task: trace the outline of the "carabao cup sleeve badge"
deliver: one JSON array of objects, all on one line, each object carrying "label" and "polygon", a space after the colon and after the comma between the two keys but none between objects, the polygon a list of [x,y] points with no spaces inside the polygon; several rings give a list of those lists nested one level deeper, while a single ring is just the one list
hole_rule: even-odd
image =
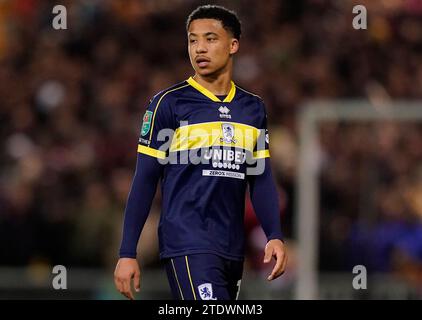
[{"label": "carabao cup sleeve badge", "polygon": [[143,117],[143,121],[141,129],[141,135],[144,136],[149,132],[151,125],[151,121],[153,113],[150,111],[146,111]]}]

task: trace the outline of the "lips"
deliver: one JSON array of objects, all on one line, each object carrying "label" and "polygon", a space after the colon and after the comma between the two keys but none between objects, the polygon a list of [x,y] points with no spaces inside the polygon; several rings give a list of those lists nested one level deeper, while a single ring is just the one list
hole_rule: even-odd
[{"label": "lips", "polygon": [[208,66],[209,62],[210,64],[210,59],[206,57],[197,57],[196,59],[195,57],[195,62],[196,62],[198,66],[202,68]]}]

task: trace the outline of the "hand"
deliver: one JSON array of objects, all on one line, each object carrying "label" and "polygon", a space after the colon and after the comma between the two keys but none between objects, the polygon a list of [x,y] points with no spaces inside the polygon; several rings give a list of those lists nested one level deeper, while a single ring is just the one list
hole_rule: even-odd
[{"label": "hand", "polygon": [[114,274],[114,280],[116,288],[119,292],[128,298],[134,301],[134,297],[132,293],[131,286],[131,282],[132,278],[135,291],[139,293],[140,287],[140,269],[137,260],[132,258],[120,258],[117,263],[116,268]]},{"label": "hand", "polygon": [[281,240],[277,239],[273,239],[268,242],[265,248],[264,263],[269,263],[274,255],[276,260],[276,264],[267,279],[269,281],[273,280],[277,278],[284,273],[286,267],[287,261],[287,256],[284,244]]}]

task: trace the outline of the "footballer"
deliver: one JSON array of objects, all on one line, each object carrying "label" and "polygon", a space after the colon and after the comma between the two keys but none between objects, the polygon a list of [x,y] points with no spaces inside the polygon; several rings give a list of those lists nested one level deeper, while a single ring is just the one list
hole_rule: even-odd
[{"label": "footballer", "polygon": [[267,280],[277,279],[284,272],[287,260],[282,234],[277,190],[271,172],[266,113],[264,104],[260,97],[241,88],[232,81],[233,59],[238,50],[241,33],[241,25],[236,13],[219,6],[205,5],[197,8],[189,16],[186,23],[189,58],[195,73],[192,77],[158,93],[151,100],[144,115],[137,150],[137,164],[125,210],[122,239],[114,277],[116,288],[129,299],[134,299],[132,284],[137,292],[140,288],[140,270],[136,257],[138,240],[150,210],[158,182],[161,181],[162,199],[162,210],[158,229],[160,258],[165,266],[173,298],[184,300],[234,300],[238,298],[243,269],[245,237],[244,228],[245,194],[248,187],[254,209],[267,238],[263,262],[268,263],[274,258],[275,264]]}]

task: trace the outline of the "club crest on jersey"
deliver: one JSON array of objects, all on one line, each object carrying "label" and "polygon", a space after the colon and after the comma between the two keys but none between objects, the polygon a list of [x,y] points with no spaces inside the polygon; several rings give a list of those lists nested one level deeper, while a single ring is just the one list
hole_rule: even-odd
[{"label": "club crest on jersey", "polygon": [[212,284],[210,283],[205,283],[198,286],[198,291],[202,300],[216,300],[218,299],[213,297],[213,293]]},{"label": "club crest on jersey", "polygon": [[235,131],[234,126],[231,124],[227,123],[223,123],[222,126],[222,133],[223,137],[221,138],[220,139],[221,142],[230,143],[236,143],[236,140],[234,139]]},{"label": "club crest on jersey", "polygon": [[141,129],[141,135],[144,136],[149,132],[151,125],[151,121],[153,113],[152,112],[147,110],[144,115],[143,117],[143,121]]},{"label": "club crest on jersey", "polygon": [[228,107],[224,106],[220,106],[218,110],[220,113],[220,118],[222,118],[231,119],[231,115],[229,114],[230,110]]}]

